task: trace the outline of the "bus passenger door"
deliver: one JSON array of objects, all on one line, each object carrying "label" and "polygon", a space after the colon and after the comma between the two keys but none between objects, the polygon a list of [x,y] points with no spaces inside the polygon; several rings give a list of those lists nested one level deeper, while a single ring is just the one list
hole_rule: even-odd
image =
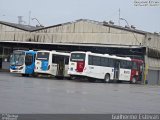
[{"label": "bus passenger door", "polygon": [[57,62],[57,76],[64,76],[65,62],[64,56],[57,56],[58,61]]},{"label": "bus passenger door", "polygon": [[55,55],[52,55],[52,64],[51,71],[52,75],[56,76],[57,74],[57,63],[58,59],[56,58],[59,56]]},{"label": "bus passenger door", "polygon": [[120,62],[119,61],[115,61],[114,66],[114,80],[119,80],[119,76],[120,68]]},{"label": "bus passenger door", "polygon": [[25,59],[25,67],[26,65],[25,70],[25,74],[33,74],[34,70],[35,63],[34,62],[34,55],[29,53],[27,53]]}]

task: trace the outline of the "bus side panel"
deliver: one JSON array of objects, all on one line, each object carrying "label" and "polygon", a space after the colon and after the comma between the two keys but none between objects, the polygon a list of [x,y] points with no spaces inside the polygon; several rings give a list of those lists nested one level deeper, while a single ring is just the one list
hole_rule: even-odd
[{"label": "bus side panel", "polygon": [[131,71],[132,70],[120,68],[119,76],[119,80],[130,81]]},{"label": "bus side panel", "polygon": [[37,73],[41,71],[41,63],[42,65],[41,60],[36,60],[35,63],[35,72],[37,72]]},{"label": "bus side panel", "polygon": [[70,75],[68,73],[69,65],[65,65],[65,69],[64,74],[65,77],[69,77]]},{"label": "bus side panel", "polygon": [[42,71],[47,71],[48,69],[48,60],[41,60],[41,67]]},{"label": "bus side panel", "polygon": [[31,56],[32,58],[30,59],[33,59],[29,62],[32,62],[28,65],[25,65],[26,69],[25,67],[25,74],[33,74],[34,73],[35,63],[35,53],[31,53],[29,52],[27,53],[33,55]]},{"label": "bus side panel", "polygon": [[[43,60],[36,60],[35,65],[35,72],[37,73],[44,74],[48,74],[52,75],[52,68],[53,70],[52,64],[50,64],[47,60],[47,62]],[[49,71],[48,69],[49,66]]]},{"label": "bus side panel", "polygon": [[53,74],[51,75],[56,76],[57,74],[57,64],[53,63],[51,63],[50,74]]},{"label": "bus side panel", "polygon": [[34,72],[35,63],[33,62],[31,65],[27,66],[26,66],[25,70],[25,74],[33,74]]},{"label": "bus side panel", "polygon": [[108,67],[104,67],[100,66],[102,67],[89,65],[87,69],[86,74],[88,77],[91,77],[99,79],[104,79],[104,78],[107,73],[110,74],[110,79],[113,79],[114,71],[113,73],[113,68]]}]

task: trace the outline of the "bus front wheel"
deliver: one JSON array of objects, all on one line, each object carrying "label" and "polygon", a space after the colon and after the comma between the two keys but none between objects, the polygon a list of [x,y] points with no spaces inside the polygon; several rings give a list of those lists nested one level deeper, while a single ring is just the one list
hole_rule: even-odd
[{"label": "bus front wheel", "polygon": [[104,78],[104,83],[109,83],[110,81],[110,75],[108,74],[106,74]]},{"label": "bus front wheel", "polygon": [[22,74],[22,77],[26,77],[26,74]]},{"label": "bus front wheel", "polygon": [[22,74],[22,77],[29,77],[29,74]]}]

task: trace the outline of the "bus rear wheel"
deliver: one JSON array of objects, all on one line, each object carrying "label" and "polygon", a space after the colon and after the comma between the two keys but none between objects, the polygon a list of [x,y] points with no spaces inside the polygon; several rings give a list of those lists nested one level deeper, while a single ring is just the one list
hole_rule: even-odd
[{"label": "bus rear wheel", "polygon": [[104,83],[109,83],[110,81],[110,75],[108,74],[106,74],[104,78]]}]

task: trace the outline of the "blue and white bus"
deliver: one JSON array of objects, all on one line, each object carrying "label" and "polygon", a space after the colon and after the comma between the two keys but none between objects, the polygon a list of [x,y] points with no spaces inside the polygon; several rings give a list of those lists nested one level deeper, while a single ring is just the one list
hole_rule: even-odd
[{"label": "blue and white bus", "polygon": [[36,59],[35,64],[35,73],[37,74],[46,75],[52,77],[50,76],[61,77],[69,77],[68,73],[66,72],[68,71],[69,59],[70,53],[60,52],[56,51],[52,51],[40,50],[42,51],[37,51]]},{"label": "blue and white bus", "polygon": [[34,73],[35,64],[35,60],[36,52],[32,50],[26,51],[28,50],[14,50],[12,55],[10,57],[10,72],[13,73],[18,73],[23,75],[21,76],[26,76],[33,75]]}]

